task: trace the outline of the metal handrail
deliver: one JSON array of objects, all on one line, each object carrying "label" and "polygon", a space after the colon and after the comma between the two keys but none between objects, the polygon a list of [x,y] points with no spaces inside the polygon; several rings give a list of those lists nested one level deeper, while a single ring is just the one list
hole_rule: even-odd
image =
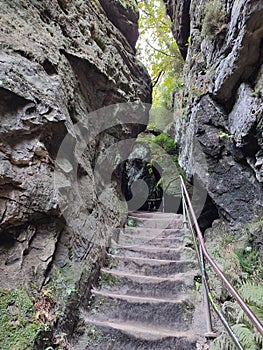
[{"label": "metal handrail", "polygon": [[171,180],[169,182],[165,188],[164,190],[163,188],[162,204],[163,202],[163,213],[165,209],[165,194],[172,183],[181,178],[179,177],[181,176],[176,176],[178,177],[174,178]]},{"label": "metal handrail", "polygon": [[[263,335],[263,325],[235,289],[227,279],[224,274],[209,254],[205,245],[204,239],[197,220],[191,201],[182,176],[180,177],[182,192],[184,211],[184,215],[186,215],[186,209],[187,211],[188,207],[191,215],[191,219],[189,216],[190,224],[192,220],[200,246],[200,261],[204,257],[214,270],[219,278],[221,279],[226,288],[237,302],[251,321],[260,334]],[[239,349],[243,349],[239,343],[236,338],[234,340],[231,334],[230,334],[235,343]],[[205,288],[209,296],[208,284],[205,279]],[[202,271],[204,268],[204,263],[203,266],[201,261]],[[210,298],[210,302],[213,304]],[[185,222],[186,216],[184,220]]]},{"label": "metal handrail", "polygon": [[[184,222],[189,223],[190,229],[193,239],[195,247],[201,273],[203,285],[204,295],[204,302],[206,313],[207,329],[207,333],[204,335],[208,338],[212,338],[216,337],[216,333],[213,332],[212,323],[211,313],[210,308],[210,302],[213,307],[216,313],[229,334],[235,344],[239,350],[244,350],[238,339],[224,316],[215,303],[212,296],[211,292],[210,292],[206,275],[205,263],[204,261],[202,249],[198,247],[197,238],[192,225],[190,216],[189,211],[187,206],[183,189],[181,184],[182,195]],[[187,216],[187,221],[186,219]]]}]

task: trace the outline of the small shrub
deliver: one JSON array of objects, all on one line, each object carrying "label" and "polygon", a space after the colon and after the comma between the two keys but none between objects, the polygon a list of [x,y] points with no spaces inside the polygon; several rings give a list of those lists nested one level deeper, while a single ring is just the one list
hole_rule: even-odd
[{"label": "small shrub", "polygon": [[224,23],[225,25],[226,12],[221,3],[220,0],[214,0],[208,2],[205,7],[205,14],[202,26],[202,31],[201,33],[203,37],[206,37],[210,38],[214,36],[220,29],[223,25]]}]

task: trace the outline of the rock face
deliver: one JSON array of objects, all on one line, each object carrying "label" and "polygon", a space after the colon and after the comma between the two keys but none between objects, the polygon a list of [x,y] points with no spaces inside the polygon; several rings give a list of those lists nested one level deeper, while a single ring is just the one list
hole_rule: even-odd
[{"label": "rock face", "polygon": [[188,39],[190,35],[190,8],[191,0],[173,1],[175,0],[164,0],[167,7],[167,12],[173,21],[172,30],[177,43],[183,57],[186,58],[187,52],[187,47]]},{"label": "rock face", "polygon": [[[262,101],[263,91],[262,49],[263,29],[263,2],[258,0],[222,1],[218,0],[206,1],[198,1],[192,0],[189,7],[189,1],[166,0],[168,12],[172,18],[175,37],[180,46],[185,43],[187,32],[191,42],[181,50],[184,55],[187,49],[185,72],[185,86],[180,110],[188,110],[181,116],[175,110],[175,121],[177,128],[175,138],[180,147],[179,163],[186,172],[189,179],[195,176],[199,177],[200,182],[218,208],[221,215],[231,222],[246,222],[259,212],[262,207],[263,192],[262,188],[263,178],[263,133],[262,120],[263,105]],[[195,150],[206,155],[206,164],[200,165]],[[186,14],[185,8],[190,8]]]},{"label": "rock face", "polygon": [[[99,200],[96,190],[93,170],[99,155],[111,145],[127,137],[135,137],[144,128],[137,125],[120,126],[119,115],[115,113],[115,120],[104,127],[94,128],[92,122],[88,125],[89,142],[79,126],[80,122],[89,121],[90,113],[102,107],[125,102],[151,102],[151,83],[146,71],[135,58],[134,47],[138,34],[136,4],[130,6],[121,1],[109,8],[106,1],[51,0],[43,1],[13,0],[0,0],[1,43],[0,64],[0,250],[1,257],[0,270],[1,287],[12,288],[22,285],[30,287],[33,280],[35,289],[42,289],[50,279],[49,271],[65,278],[67,284],[71,283],[78,296],[79,303],[87,292],[87,283],[103,255],[109,237],[124,219],[126,208],[113,200],[119,189],[117,174],[113,184],[105,189]],[[72,184],[72,171],[74,167],[78,184],[78,193],[71,192],[71,218],[74,225],[68,225],[67,218],[62,216],[61,199]],[[59,192],[54,184],[54,172],[61,143],[66,135],[70,135],[70,147],[59,163]],[[71,327],[78,312],[73,293],[70,304],[77,310],[71,317]],[[147,123],[147,109],[136,122]],[[136,116],[136,112],[126,112],[128,120]],[[85,143],[81,153],[78,145]],[[68,155],[72,155],[73,163],[68,160]],[[107,120],[113,116],[105,114]]]}]

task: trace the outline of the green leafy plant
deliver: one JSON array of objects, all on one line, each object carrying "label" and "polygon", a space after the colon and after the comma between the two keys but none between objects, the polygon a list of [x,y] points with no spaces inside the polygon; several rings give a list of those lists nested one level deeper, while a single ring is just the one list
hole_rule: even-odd
[{"label": "green leafy plant", "polygon": [[205,11],[204,12],[205,14],[202,25],[202,30],[201,34],[203,37],[207,37],[211,39],[220,29],[225,23],[226,16],[226,12],[220,0],[218,0],[208,1],[205,7]]},{"label": "green leafy plant", "polygon": [[165,6],[162,0],[140,0],[138,4],[140,11],[140,20],[139,24],[140,28],[140,35],[137,47],[137,54],[139,58],[146,66],[151,76],[153,83],[153,106],[162,106],[169,109],[172,109],[172,99],[173,91],[184,84],[183,83],[182,73],[184,62],[178,47],[172,36],[171,29],[171,21],[166,12]]},{"label": "green leafy plant", "polygon": [[243,271],[247,273],[249,276],[253,276],[256,272],[258,277],[259,276],[262,280],[263,278],[263,268],[262,263],[260,260],[259,254],[256,250],[251,247],[248,246],[243,252],[236,252],[236,254],[238,258]]},{"label": "green leafy plant", "polygon": [[[230,312],[232,323],[236,323],[232,327],[233,330],[243,347],[247,350],[261,350],[263,346],[263,338],[252,326],[250,322],[244,312],[239,306],[236,302],[227,302],[226,308],[231,309],[231,314]],[[245,282],[239,287],[238,291],[241,296],[250,307],[262,323],[263,321],[263,286],[255,284],[251,282]],[[224,331],[216,340],[214,340],[210,346],[210,350],[235,350],[236,348],[232,340],[228,334]]]}]

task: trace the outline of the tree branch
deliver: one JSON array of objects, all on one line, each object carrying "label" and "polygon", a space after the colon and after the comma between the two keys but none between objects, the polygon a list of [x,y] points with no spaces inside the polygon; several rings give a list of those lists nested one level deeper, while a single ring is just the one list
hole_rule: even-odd
[{"label": "tree branch", "polygon": [[146,43],[154,50],[166,56],[175,58],[178,56],[172,55],[171,55],[161,50],[156,48],[150,44],[148,40],[146,40]]},{"label": "tree branch", "polygon": [[162,76],[164,72],[165,71],[160,71],[158,75],[154,80],[153,78],[152,87],[154,88],[158,83]]}]

